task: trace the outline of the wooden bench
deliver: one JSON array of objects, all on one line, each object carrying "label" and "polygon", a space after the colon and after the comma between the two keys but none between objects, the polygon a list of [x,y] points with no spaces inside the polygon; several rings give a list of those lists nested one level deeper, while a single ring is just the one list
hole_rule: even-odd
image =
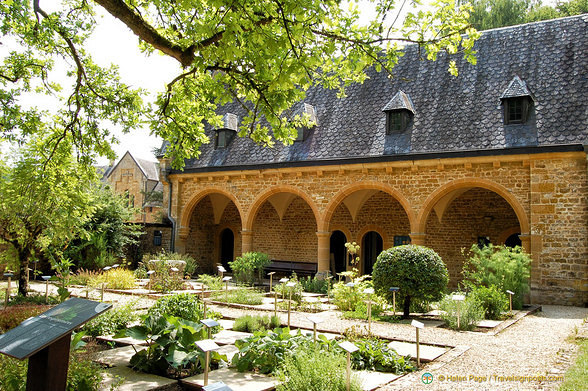
[{"label": "wooden bench", "polygon": [[294,272],[300,277],[310,276],[314,276],[317,272],[317,263],[311,263],[292,261],[276,260],[272,260],[272,263],[264,269],[266,275],[270,272],[274,272],[280,276],[290,276]]}]

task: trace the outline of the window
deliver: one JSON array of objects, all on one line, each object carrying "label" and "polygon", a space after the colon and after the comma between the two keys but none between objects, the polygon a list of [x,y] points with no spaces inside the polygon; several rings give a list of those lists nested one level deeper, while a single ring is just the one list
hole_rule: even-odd
[{"label": "window", "polygon": [[156,230],[155,229],[153,236],[153,245],[156,246],[161,246],[162,244],[162,231]]},{"label": "window", "polygon": [[406,245],[411,243],[411,239],[410,236],[394,236],[394,246],[397,246]]},{"label": "window", "polygon": [[491,244],[490,238],[486,236],[479,236],[477,240],[478,242],[478,246],[481,250],[482,249],[490,244]]},{"label": "window", "polygon": [[304,141],[304,128],[300,128],[298,129],[297,130],[297,136],[295,140],[296,141]]},{"label": "window", "polygon": [[387,134],[399,133],[403,132],[407,129],[408,125],[410,119],[409,112],[405,110],[397,110],[393,111],[388,111],[386,119],[387,121]]},{"label": "window", "polygon": [[523,124],[527,121],[529,109],[529,99],[526,97],[517,97],[515,98],[504,99],[504,104],[505,124]]}]

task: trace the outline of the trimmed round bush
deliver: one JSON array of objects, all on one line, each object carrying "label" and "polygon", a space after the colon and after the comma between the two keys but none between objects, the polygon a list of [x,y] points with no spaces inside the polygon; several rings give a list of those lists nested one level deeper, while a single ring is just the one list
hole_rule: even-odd
[{"label": "trimmed round bush", "polygon": [[424,246],[410,245],[404,245],[391,248],[382,252],[378,257],[373,269],[372,277],[375,289],[377,293],[392,302],[392,294],[389,290],[390,287],[397,287],[401,288],[396,294],[396,298],[399,303],[403,303],[403,317],[408,318],[410,310],[410,302],[414,299],[424,303],[437,301],[441,299],[448,283],[448,274],[446,266],[439,255],[433,250]]}]

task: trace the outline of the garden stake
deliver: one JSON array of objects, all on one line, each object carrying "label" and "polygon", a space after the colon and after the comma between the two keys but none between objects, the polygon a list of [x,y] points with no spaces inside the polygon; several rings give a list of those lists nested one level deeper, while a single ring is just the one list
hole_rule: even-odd
[{"label": "garden stake", "polygon": [[277,291],[274,291],[275,302],[274,311],[274,316],[277,317],[277,310],[278,302],[277,295]]},{"label": "garden stake", "polygon": [[452,298],[452,300],[456,301],[457,311],[457,328],[460,329],[460,302],[465,300],[465,296],[463,295],[453,295]]},{"label": "garden stake", "polygon": [[270,276],[269,288],[269,292],[271,295],[272,290],[272,286],[273,274],[275,274],[275,272],[271,272],[267,274]]},{"label": "garden stake", "polygon": [[347,363],[346,382],[346,390],[349,391],[350,391],[350,384],[351,366],[351,359],[350,357],[351,353],[349,352],[347,352]]},{"label": "garden stake", "polygon": [[359,349],[357,346],[352,343],[348,341],[344,341],[344,342],[339,343],[339,347],[340,347],[347,352],[347,366],[346,387],[347,391],[351,390],[350,389],[351,367],[351,354]]},{"label": "garden stake", "polygon": [[419,333],[419,329],[424,327],[424,324],[418,321],[414,320],[410,324],[415,327],[416,331],[416,347],[417,363],[417,367],[420,367],[420,348]]},{"label": "garden stake", "polygon": [[204,382],[204,386],[207,386],[208,384],[208,375],[209,369],[210,355],[210,351],[206,351],[205,356],[205,363]]},{"label": "garden stake", "polygon": [[368,331],[370,335],[371,333],[371,296],[374,292],[374,289],[372,288],[367,288],[365,289],[364,289],[363,293],[368,295],[367,305],[368,305],[367,309],[368,315]]},{"label": "garden stake", "polygon": [[51,276],[42,276],[42,279],[45,280],[46,284],[45,301],[46,305],[48,302],[48,283]]},{"label": "garden stake", "polygon": [[288,319],[287,324],[288,322],[288,328],[290,328],[290,320],[291,304],[291,295],[292,297],[291,288],[289,293],[288,310]]},{"label": "garden stake", "polygon": [[201,300],[203,301],[203,318],[207,319],[207,304],[205,300]]},{"label": "garden stake", "polygon": [[388,289],[390,290],[388,291],[392,291],[393,295],[393,316],[395,316],[396,298],[396,293],[399,289],[399,287],[392,287]]},{"label": "garden stake", "polygon": [[509,295],[509,316],[512,316],[512,295],[515,293],[507,289],[507,291],[506,291]]},{"label": "garden stake", "polygon": [[6,277],[8,277],[8,283],[6,292],[5,303],[5,309],[8,305],[9,297],[10,297],[11,283],[11,274],[10,274]]},{"label": "garden stake", "polygon": [[105,301],[104,300],[104,292],[106,283],[102,283],[101,288],[101,302]]}]

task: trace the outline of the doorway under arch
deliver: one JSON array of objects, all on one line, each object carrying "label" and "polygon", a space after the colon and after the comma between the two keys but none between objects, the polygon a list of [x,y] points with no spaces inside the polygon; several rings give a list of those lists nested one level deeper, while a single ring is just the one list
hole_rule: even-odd
[{"label": "doorway under arch", "polygon": [[345,244],[347,241],[346,235],[342,231],[336,230],[332,232],[330,239],[330,252],[331,256],[330,263],[330,270],[333,275],[346,271],[347,266],[346,263],[346,251]]},{"label": "doorway under arch", "polygon": [[363,255],[363,274],[371,274],[378,255],[383,251],[383,241],[382,237],[378,232],[374,231],[368,231],[364,236],[362,241]]},{"label": "doorway under arch", "polygon": [[513,248],[517,246],[522,246],[522,242],[519,236],[520,234],[521,233],[516,233],[511,235],[505,240],[504,245],[508,247],[512,247]]},{"label": "doorway under arch", "polygon": [[221,232],[220,237],[220,241],[219,245],[220,249],[220,261],[223,266],[226,270],[230,270],[229,262],[234,261],[234,235],[231,229],[227,228]]}]

